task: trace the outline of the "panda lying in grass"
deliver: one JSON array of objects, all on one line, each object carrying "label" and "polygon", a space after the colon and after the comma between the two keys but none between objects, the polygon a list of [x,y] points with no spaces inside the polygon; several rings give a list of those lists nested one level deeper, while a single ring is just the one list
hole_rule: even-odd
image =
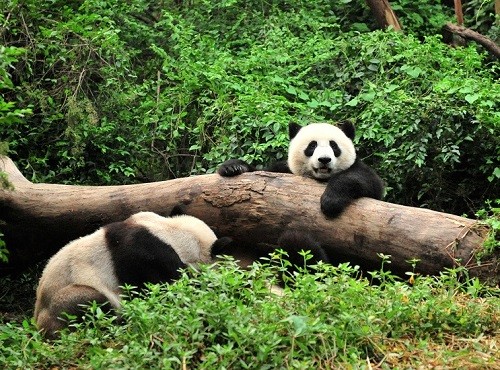
[{"label": "panda lying in grass", "polygon": [[[199,219],[186,215],[175,215],[171,217],[163,217],[151,212],[140,212],[123,221],[109,224],[88,235],[70,242],[51,258],[44,269],[37,289],[34,316],[38,327],[48,339],[57,337],[57,332],[67,326],[63,313],[80,316],[84,313],[82,306],[93,301],[115,309],[120,307],[121,286],[130,285],[141,288],[147,283],[155,283],[172,282],[180,277],[179,269],[202,263],[211,263],[216,255],[221,254],[231,242],[230,238],[217,238],[209,226]],[[181,212],[175,208],[173,214]]]},{"label": "panda lying in grass", "polygon": [[[290,123],[289,130],[290,141],[287,161],[279,161],[263,169],[264,171],[290,173],[311,178],[327,183],[326,188],[321,198],[321,210],[327,217],[335,217],[340,215],[348,205],[358,198],[369,197],[376,199],[382,199],[384,188],[383,182],[376,172],[365,164],[357,157],[353,142],[355,135],[355,128],[351,122],[344,122],[337,126],[326,123],[315,123],[302,127],[295,123]],[[242,160],[232,159],[225,162],[219,167],[218,172],[221,176],[229,177],[234,176],[247,172],[254,172],[256,168]]]},{"label": "panda lying in grass", "polygon": [[[56,338],[59,331],[67,326],[66,315],[81,317],[85,311],[84,306],[94,301],[102,305],[106,309],[120,309],[122,286],[127,285],[143,288],[146,283],[168,283],[179,279],[181,269],[201,263],[212,263],[217,255],[227,253],[232,245],[232,239],[227,237],[218,238],[206,223],[197,218],[186,215],[180,207],[174,207],[170,217],[164,217],[151,212],[142,212],[132,215],[126,220],[105,225],[93,233],[70,242],[49,260],[43,272],[37,289],[34,316],[37,325],[47,339]],[[327,262],[326,256],[320,246],[305,234],[285,231],[275,245],[260,246],[264,256],[279,248],[288,253],[286,259],[290,261],[289,272],[293,273],[297,266],[304,267],[304,260],[300,253],[302,249],[311,250],[313,255],[318,257],[307,261],[307,265],[315,264],[320,260]],[[284,284],[282,277],[277,277],[283,288]],[[280,291],[277,287],[271,292]]]}]

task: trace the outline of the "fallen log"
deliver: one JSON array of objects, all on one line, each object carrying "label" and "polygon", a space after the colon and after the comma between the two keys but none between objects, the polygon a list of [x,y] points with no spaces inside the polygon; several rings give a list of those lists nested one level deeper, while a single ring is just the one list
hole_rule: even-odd
[{"label": "fallen log", "polygon": [[366,269],[380,267],[379,253],[392,256],[390,268],[398,274],[412,269],[407,260],[418,259],[417,272],[428,274],[437,274],[444,269],[460,264],[489,278],[498,276],[498,267],[486,264],[476,267],[474,255],[483,243],[488,230],[474,220],[429,210],[398,205],[366,198],[360,199],[353,204],[337,219],[328,219],[321,213],[319,200],[325,186],[316,181],[287,174],[260,172],[248,173],[232,178],[225,178],[215,174],[198,176],[145,184],[113,186],[81,186],[50,184],[35,184],[28,181],[9,158],[0,156],[0,170],[6,172],[14,190],[0,189],[0,225],[10,252],[10,262],[0,266],[0,271],[4,273],[33,263],[50,256],[69,241],[92,232],[106,223],[124,219],[136,212],[148,210],[167,216],[175,205],[184,204],[187,212],[203,220],[213,228],[218,236],[232,236],[242,248],[234,253],[237,258],[252,260],[258,255],[257,243],[274,243],[285,229],[295,229],[311,233],[325,248],[329,256],[335,261],[349,261]]}]

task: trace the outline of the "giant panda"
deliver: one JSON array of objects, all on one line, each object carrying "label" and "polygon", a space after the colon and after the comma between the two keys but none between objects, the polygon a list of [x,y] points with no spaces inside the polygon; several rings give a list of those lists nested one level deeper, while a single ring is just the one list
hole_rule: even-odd
[{"label": "giant panda", "polygon": [[83,314],[81,305],[94,301],[104,304],[109,308],[118,309],[120,305],[121,286],[130,285],[141,288],[146,283],[155,283],[170,282],[180,277],[179,269],[202,263],[211,263],[215,255],[220,254],[231,242],[230,238],[217,238],[209,226],[199,219],[191,216],[178,214],[172,217],[163,217],[152,212],[139,212],[120,222],[112,223],[102,227],[93,233],[70,242],[49,260],[41,276],[37,290],[34,316],[37,326],[48,339],[58,336],[57,332],[67,326],[62,314],[79,315]]},{"label": "giant panda", "polygon": [[[280,249],[286,253],[283,257],[289,263],[281,274],[277,275],[277,287],[272,287],[272,291],[281,294],[281,289],[287,286],[293,286],[295,273],[299,271],[311,271],[311,267],[323,263],[331,263],[325,251],[319,242],[309,233],[299,230],[285,230],[279,237],[275,244],[261,243],[256,244],[258,251],[262,253],[261,258],[265,258],[271,261],[271,265],[281,264],[282,262],[271,259],[267,256],[274,254]],[[304,258],[303,251],[309,251],[309,257],[307,260]]]},{"label": "giant panda", "polygon": [[[382,180],[375,171],[361,161],[357,156],[353,142],[355,135],[355,127],[351,122],[347,121],[336,126],[328,123],[313,123],[302,127],[293,122],[289,124],[289,132],[290,140],[287,160],[277,162],[263,169],[267,171],[289,173],[312,178],[322,182],[326,182],[326,188],[321,197],[320,203],[322,212],[329,217],[338,217],[356,198],[368,197],[380,200],[383,195],[384,185]],[[232,159],[222,163],[217,172],[222,176],[229,177],[238,175],[242,173],[255,171],[256,167],[242,160]]]}]

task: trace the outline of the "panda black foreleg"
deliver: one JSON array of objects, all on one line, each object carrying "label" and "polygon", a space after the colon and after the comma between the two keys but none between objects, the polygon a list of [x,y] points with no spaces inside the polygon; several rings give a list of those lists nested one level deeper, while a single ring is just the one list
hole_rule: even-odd
[{"label": "panda black foreleg", "polygon": [[362,197],[368,197],[380,200],[383,195],[383,182],[377,174],[371,168],[360,162],[356,162],[352,167],[333,176],[328,182],[325,190],[321,197],[321,209],[324,214],[329,217],[338,217],[344,210],[348,206],[355,200]]},{"label": "panda black foreleg", "polygon": [[358,185],[354,183],[350,184],[345,181],[338,181],[334,182],[330,180],[324,192],[321,197],[320,203],[322,212],[328,217],[334,218],[339,216],[352,201],[357,198],[356,194],[360,192],[352,188]]},{"label": "panda black foreleg", "polygon": [[291,173],[291,172],[288,165],[286,160],[281,160],[283,161],[279,161],[275,162],[268,166],[262,169],[265,170],[263,171],[282,173]]}]

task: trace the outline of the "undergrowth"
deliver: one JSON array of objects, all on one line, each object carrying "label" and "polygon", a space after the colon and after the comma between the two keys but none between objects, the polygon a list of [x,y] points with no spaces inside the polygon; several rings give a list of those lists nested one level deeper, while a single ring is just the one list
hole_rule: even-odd
[{"label": "undergrowth", "polygon": [[496,199],[494,202],[490,201],[486,202],[486,207],[478,211],[476,215],[482,224],[489,228],[489,233],[480,251],[478,251],[477,256],[479,260],[485,257],[493,256],[497,253],[500,254],[500,199]]},{"label": "undergrowth", "polygon": [[61,338],[52,342],[44,341],[28,317],[20,323],[7,323],[0,326],[0,361],[7,369],[56,368],[60,369],[77,368],[133,369],[142,368],[256,369],[299,368],[305,369],[348,368],[405,368],[423,366],[444,366],[448,368],[494,368],[500,359],[497,349],[500,338],[500,293],[497,289],[484,287],[475,279],[460,279],[461,271],[449,270],[436,277],[412,275],[410,281],[404,281],[382,269],[363,276],[357,268],[345,263],[336,267],[325,264],[318,265],[314,274],[300,273],[296,275],[293,289],[286,288],[283,297],[269,292],[269,285],[276,273],[275,268],[256,263],[248,270],[243,270],[230,259],[214,266],[204,266],[198,271],[186,270],[179,281],[170,285],[150,285],[148,290],[139,297],[124,300],[121,318],[104,314],[99,306],[91,305],[83,323],[72,323],[73,331],[64,332]]}]

